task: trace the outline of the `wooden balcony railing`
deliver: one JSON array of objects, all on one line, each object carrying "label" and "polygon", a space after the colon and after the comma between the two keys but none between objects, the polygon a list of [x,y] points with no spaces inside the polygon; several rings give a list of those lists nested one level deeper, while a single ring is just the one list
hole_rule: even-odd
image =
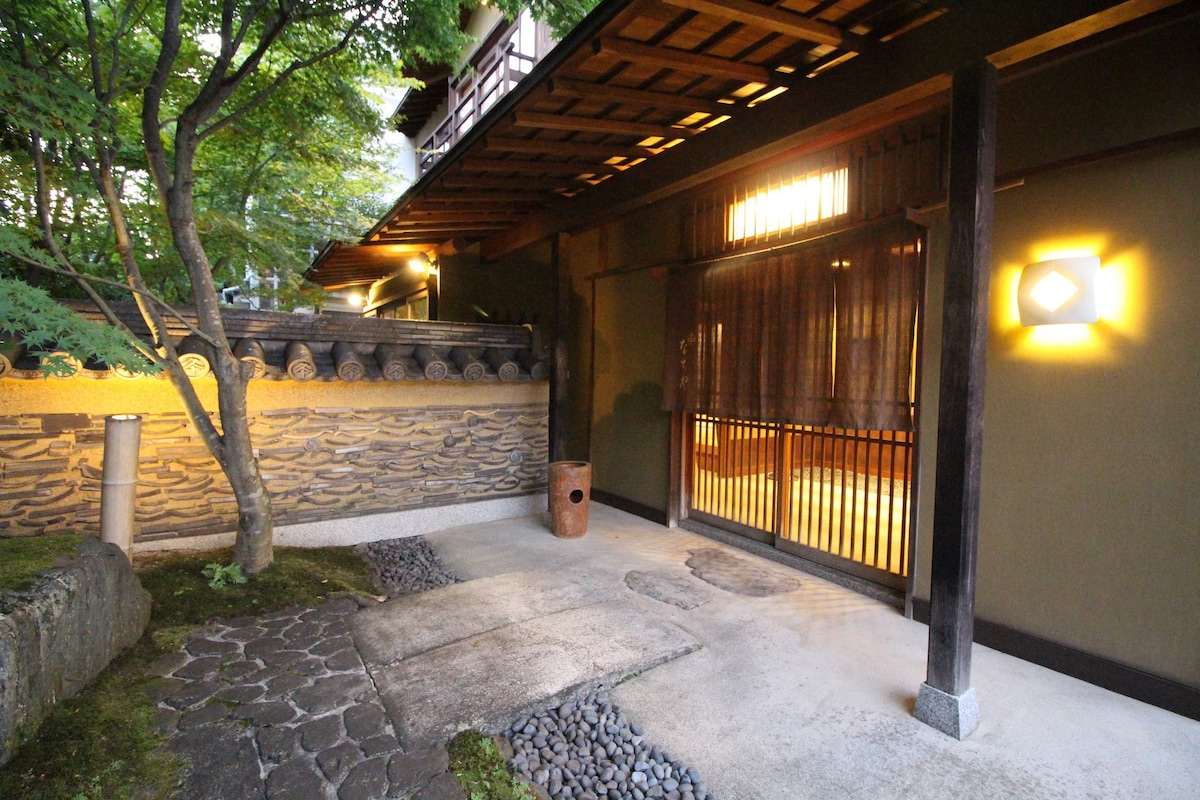
[{"label": "wooden balcony railing", "polygon": [[495,46],[477,53],[461,76],[451,82],[449,96],[450,113],[419,149],[419,172],[422,177],[506,95],[527,75],[554,45],[546,25],[534,21],[527,11],[522,13],[502,35]]}]

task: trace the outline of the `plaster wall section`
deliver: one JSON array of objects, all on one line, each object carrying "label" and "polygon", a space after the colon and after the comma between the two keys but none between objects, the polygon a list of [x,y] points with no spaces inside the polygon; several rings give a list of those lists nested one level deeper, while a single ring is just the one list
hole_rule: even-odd
[{"label": "plaster wall section", "polygon": [[566,457],[570,460],[591,460],[591,412],[593,392],[593,276],[605,268],[607,239],[602,227],[598,227],[570,237],[568,241],[569,252],[570,296],[570,323],[568,337],[568,354],[570,373],[567,393]]},{"label": "plaster wall section", "polygon": [[546,241],[523,249],[497,262],[488,262],[480,259],[477,247],[441,259],[439,315],[442,320],[510,324],[533,324],[551,331],[554,321],[554,272],[550,247]]},{"label": "plaster wall section", "polygon": [[[1193,145],[1052,175],[998,196],[986,409],[977,610],[980,616],[1193,685],[1200,685],[1200,594],[1200,540],[1195,535],[1200,503],[1194,484],[1200,472],[1200,366],[1197,269],[1200,234],[1200,146]],[[1098,324],[1073,331],[1019,328],[1012,305],[1020,268],[1058,249],[1090,249],[1100,256],[1107,313]]]},{"label": "plaster wall section", "polygon": [[595,280],[594,398],[592,412],[592,438],[593,486],[659,511],[666,511],[669,483],[670,413],[662,410],[663,343],[665,339],[666,275],[661,271],[639,271]]},{"label": "plaster wall section", "polygon": [[596,274],[590,279],[592,387],[590,410],[590,451],[593,464],[593,486],[656,511],[667,512],[669,488],[670,413],[662,410],[662,387],[666,332],[666,291],[668,266],[682,261],[682,215],[678,200],[653,205],[596,230]]},{"label": "plaster wall section", "polygon": [[[1102,161],[1040,172],[1042,167],[1193,129],[1200,124],[1200,107],[1181,100],[1200,89],[1200,22],[1193,18],[1003,84],[998,119],[998,174],[1032,173],[1020,184],[996,195],[976,607],[977,617],[1184,683],[1200,686],[1200,636],[1188,622],[1200,611],[1200,543],[1193,534],[1198,500],[1186,487],[1200,472],[1200,416],[1192,399],[1200,388],[1200,363],[1192,347],[1200,322],[1195,313],[1196,255],[1200,250],[1200,145],[1195,138]],[[938,211],[930,230],[919,450],[920,475],[915,596],[928,600],[935,471],[943,275],[947,234],[944,212]],[[1021,266],[1058,255],[1099,255],[1106,306],[1097,325],[1020,328],[1014,300]]]}]

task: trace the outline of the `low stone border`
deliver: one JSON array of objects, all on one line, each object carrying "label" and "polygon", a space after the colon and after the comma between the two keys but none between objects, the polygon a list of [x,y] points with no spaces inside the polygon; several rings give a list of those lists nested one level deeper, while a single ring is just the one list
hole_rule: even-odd
[{"label": "low stone border", "polygon": [[135,643],[143,633],[150,617],[150,595],[140,585],[125,555],[117,546],[85,537],[71,563],[44,573],[29,592],[0,592],[0,767],[8,762],[23,739],[32,735],[55,703],[75,696],[97,677],[120,652]]}]

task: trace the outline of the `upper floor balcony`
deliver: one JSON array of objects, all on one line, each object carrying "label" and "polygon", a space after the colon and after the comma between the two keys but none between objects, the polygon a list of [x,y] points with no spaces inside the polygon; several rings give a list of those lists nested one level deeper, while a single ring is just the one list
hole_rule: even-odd
[{"label": "upper floor balcony", "polygon": [[547,25],[537,21],[527,9],[508,25],[502,20],[471,56],[461,74],[449,80],[446,116],[419,144],[417,178],[422,177],[506,95],[519,83],[556,44]]}]

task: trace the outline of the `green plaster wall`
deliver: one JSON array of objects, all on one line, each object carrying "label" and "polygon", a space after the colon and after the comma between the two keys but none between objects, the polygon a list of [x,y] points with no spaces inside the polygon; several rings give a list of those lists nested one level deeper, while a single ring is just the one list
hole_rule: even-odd
[{"label": "green plaster wall", "polygon": [[645,270],[595,280],[594,390],[591,427],[593,486],[661,511],[667,510],[670,413],[661,410],[666,307],[666,278],[663,272]]}]

